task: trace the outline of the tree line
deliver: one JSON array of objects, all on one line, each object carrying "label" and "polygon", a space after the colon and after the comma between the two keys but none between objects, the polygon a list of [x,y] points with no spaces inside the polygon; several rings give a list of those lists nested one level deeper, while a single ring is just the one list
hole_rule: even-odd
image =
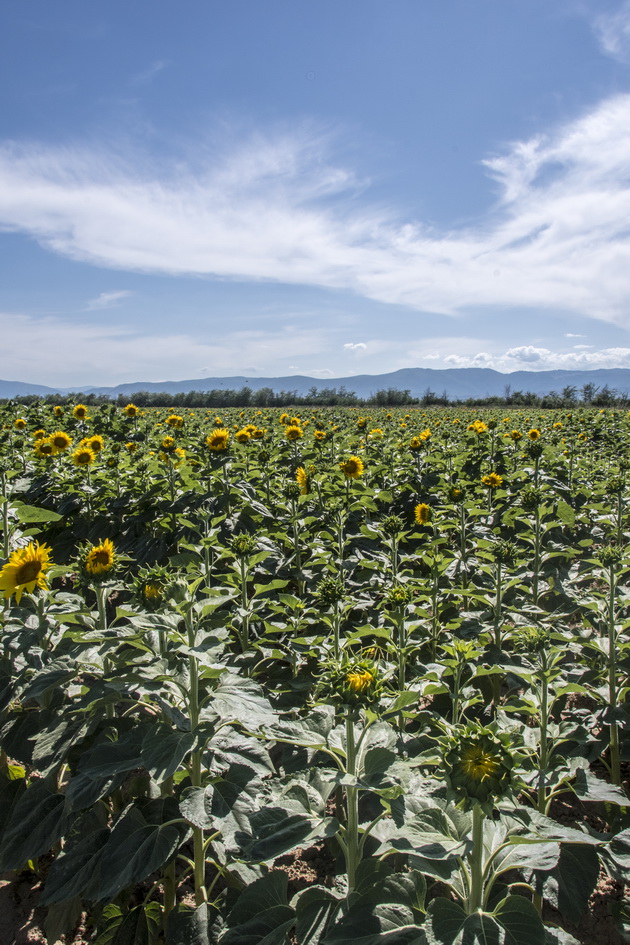
[{"label": "tree line", "polygon": [[504,388],[503,394],[484,397],[450,398],[447,393],[437,394],[428,387],[420,397],[412,396],[410,389],[400,390],[395,388],[381,389],[365,399],[343,387],[312,388],[303,395],[294,390],[274,391],[270,386],[255,390],[247,386],[236,389],[218,389],[172,393],[156,391],[137,391],[132,394],[119,394],[115,399],[103,393],[50,394],[43,397],[35,394],[21,395],[14,398],[0,398],[0,402],[29,405],[39,402],[52,405],[75,404],[79,399],[88,406],[109,405],[123,407],[131,400],[139,407],[200,408],[257,407],[261,408],[299,406],[358,406],[391,407],[418,406],[532,407],[546,409],[572,408],[578,406],[607,407],[627,407],[630,403],[629,393],[588,383],[579,388],[569,385],[559,392],[553,391],[542,395],[529,391],[512,390],[509,384]]}]

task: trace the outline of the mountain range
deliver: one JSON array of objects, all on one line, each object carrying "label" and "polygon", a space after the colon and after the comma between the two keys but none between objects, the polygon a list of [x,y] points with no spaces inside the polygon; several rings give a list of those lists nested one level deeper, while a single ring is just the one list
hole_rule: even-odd
[{"label": "mountain range", "polygon": [[505,395],[508,390],[513,394],[518,391],[543,395],[555,390],[559,393],[568,387],[576,388],[579,394],[584,385],[592,385],[599,390],[606,387],[622,395],[630,392],[630,369],[519,371],[505,374],[486,368],[458,368],[452,369],[408,368],[384,374],[320,379],[301,375],[281,377],[209,377],[178,381],[126,383],[111,387],[56,388],[24,382],[0,380],[0,398],[11,398],[31,394],[42,396],[58,393],[95,394],[116,398],[120,395],[130,397],[139,391],[178,393],[221,389],[238,390],[246,386],[255,391],[265,388],[304,395],[313,389],[319,390],[344,387],[361,398],[368,398],[380,390],[408,390],[413,397],[421,397],[430,391],[439,396],[445,394],[451,400]]}]

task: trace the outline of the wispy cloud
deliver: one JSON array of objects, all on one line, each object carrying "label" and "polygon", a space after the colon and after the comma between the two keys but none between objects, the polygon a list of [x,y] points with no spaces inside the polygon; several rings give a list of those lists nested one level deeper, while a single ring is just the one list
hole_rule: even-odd
[{"label": "wispy cloud", "polygon": [[98,296],[88,301],[86,308],[87,311],[99,310],[114,307],[118,305],[125,299],[134,294],[130,291],[126,290],[116,290],[118,291],[103,292]]},{"label": "wispy cloud", "polygon": [[[21,313],[0,313],[0,334],[5,352],[12,352],[4,373],[5,379],[19,379],[51,386],[83,388],[137,381],[155,382],[196,378],[210,373],[214,376],[243,375],[245,365],[253,365],[246,373],[275,376],[288,374],[287,342],[290,337],[290,357],[325,360],[329,344],[324,333],[315,329],[296,329],[288,333],[286,328],[270,331],[213,331],[211,342],[184,331],[154,332],[136,329],[130,323],[116,323],[113,318],[89,320],[83,323],[58,317],[34,317]],[[316,376],[331,376],[333,372],[318,366],[319,375],[301,368],[299,373],[312,373]],[[24,338],[37,337],[37,346],[24,346]],[[210,368],[190,367],[199,364],[214,365]],[[72,360],[66,356],[72,350]]]},{"label": "wispy cloud", "polygon": [[367,349],[367,344],[360,342],[355,343],[345,343],[343,346],[344,349],[350,351],[363,351]]},{"label": "wispy cloud", "polygon": [[134,153],[125,160],[112,153],[7,143],[0,150],[0,228],[29,233],[51,250],[75,259],[121,270],[210,276],[242,280],[263,280],[346,289],[372,299],[453,315],[478,306],[554,308],[625,324],[630,277],[630,94],[607,100],[581,118],[544,135],[513,144],[484,163],[498,188],[496,205],[473,226],[441,232],[392,210],[368,204],[364,180],[332,159],[330,139],[307,126],[289,134],[252,138],[227,152],[210,149],[172,168],[158,167]]},{"label": "wispy cloud", "polygon": [[630,1],[626,0],[616,10],[598,15],[593,21],[594,29],[602,49],[609,56],[623,62],[630,62]]},{"label": "wispy cloud", "polygon": [[153,79],[153,78],[166,68],[170,64],[165,60],[157,60],[144,70],[136,74],[131,81],[135,85],[148,85]]}]

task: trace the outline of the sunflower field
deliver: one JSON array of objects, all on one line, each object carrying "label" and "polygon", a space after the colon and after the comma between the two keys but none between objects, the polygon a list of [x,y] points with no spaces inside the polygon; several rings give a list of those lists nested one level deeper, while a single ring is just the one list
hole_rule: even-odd
[{"label": "sunflower field", "polygon": [[170,411],[135,407],[0,405],[0,614],[0,875],[32,878],[48,943],[71,941],[79,921],[95,945],[559,945],[630,940],[630,815],[628,810],[630,627],[630,415],[620,410],[476,412],[465,408],[278,410]]}]

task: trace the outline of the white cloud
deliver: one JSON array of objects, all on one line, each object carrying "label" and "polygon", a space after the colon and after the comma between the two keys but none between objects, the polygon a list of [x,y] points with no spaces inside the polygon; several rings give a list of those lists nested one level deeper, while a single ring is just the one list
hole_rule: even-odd
[{"label": "white cloud", "polygon": [[361,350],[366,350],[368,346],[364,343],[360,342],[358,343],[345,343],[342,347],[346,350],[352,351]]},{"label": "white cloud", "polygon": [[470,307],[545,307],[627,324],[630,279],[630,95],[619,95],[552,133],[513,144],[484,163],[499,187],[496,207],[475,225],[444,233],[366,204],[365,190],[351,170],[336,165],[330,157],[331,140],[305,126],[294,133],[264,138],[259,136],[223,152],[200,148],[194,164],[181,161],[171,168],[156,167],[136,153],[123,160],[118,153],[6,143],[0,150],[0,229],[29,233],[45,247],[71,258],[114,269],[292,283],[347,289],[369,298],[451,315],[465,312]]},{"label": "white cloud", "polygon": [[565,333],[564,337],[569,338],[582,338],[586,336],[582,334],[568,332],[566,333]]},{"label": "white cloud", "polygon": [[[575,350],[568,352],[555,352],[545,348],[535,348],[531,345],[508,349],[505,353],[490,354],[483,352],[472,355],[450,355],[443,359],[446,366],[461,368],[466,367],[486,367],[506,373],[522,370],[532,371],[555,370],[590,370],[599,369],[630,368],[630,347],[617,347],[602,349],[597,351]],[[580,348],[591,346],[575,346]]]},{"label": "white cloud", "polygon": [[97,297],[88,301],[86,308],[87,311],[99,310],[109,308],[116,306],[125,299],[134,294],[130,291],[126,290],[119,290],[117,291],[103,292]]},{"label": "white cloud", "polygon": [[598,15],[594,20],[594,29],[602,49],[607,55],[623,62],[630,62],[630,0],[626,0],[614,11]]}]

